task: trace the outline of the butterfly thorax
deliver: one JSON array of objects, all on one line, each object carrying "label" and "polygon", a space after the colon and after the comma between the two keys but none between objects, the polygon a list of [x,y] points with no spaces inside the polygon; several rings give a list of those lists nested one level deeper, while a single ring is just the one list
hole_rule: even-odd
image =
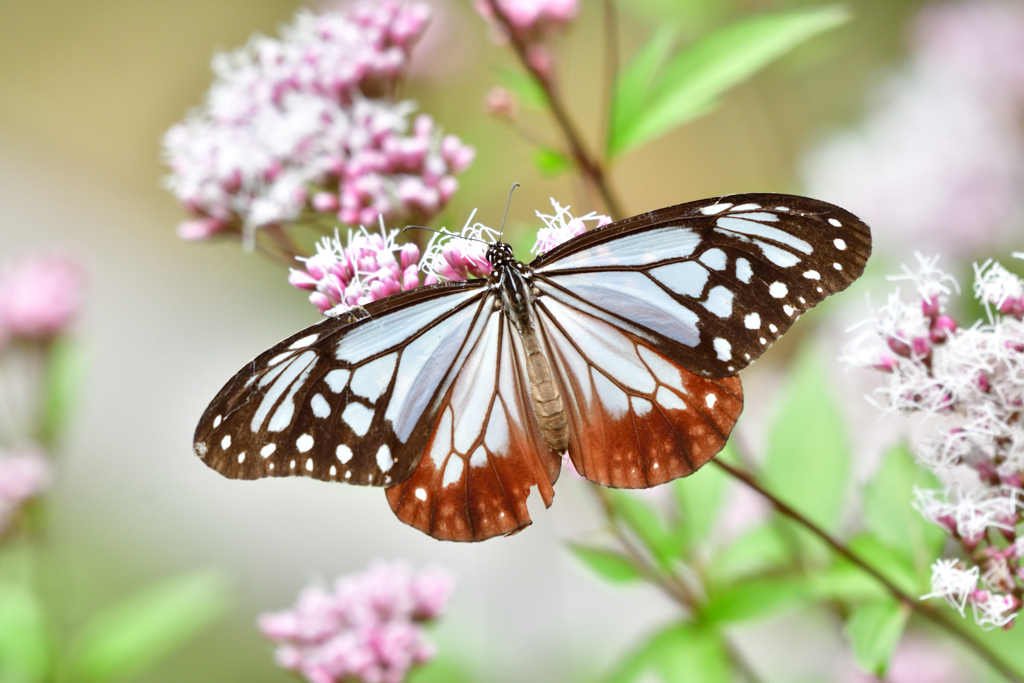
[{"label": "butterfly thorax", "polygon": [[560,389],[554,378],[548,356],[537,333],[534,308],[534,296],[529,280],[529,269],[514,258],[510,245],[499,242],[488,246],[487,257],[493,268],[490,278],[491,285],[499,291],[501,309],[513,322],[522,342],[530,388],[530,394],[539,429],[546,443],[554,452],[563,453],[568,444],[568,429],[564,403]]}]

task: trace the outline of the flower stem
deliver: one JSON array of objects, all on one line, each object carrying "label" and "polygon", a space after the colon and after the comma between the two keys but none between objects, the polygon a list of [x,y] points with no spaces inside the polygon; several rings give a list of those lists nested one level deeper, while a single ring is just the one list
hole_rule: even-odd
[{"label": "flower stem", "polygon": [[[609,490],[599,485],[592,484],[588,486],[596,495],[608,520],[610,530],[636,569],[644,579],[658,588],[679,605],[686,614],[692,615],[700,612],[700,602],[683,578],[674,572],[660,570],[634,542],[617,521],[617,517],[609,499]],[[749,683],[762,683],[759,677],[732,642],[722,632],[721,640],[737,672]]]},{"label": "flower stem", "polygon": [[604,168],[587,150],[579,133],[569,117],[559,94],[550,78],[531,64],[527,54],[527,46],[506,17],[496,0],[487,0],[495,18],[503,27],[516,54],[523,66],[541,88],[544,93],[551,111],[566,139],[573,159],[583,175],[596,188],[613,219],[622,218],[621,205],[606,180]]},{"label": "flower stem", "polygon": [[728,463],[716,457],[713,462],[728,473],[764,497],[781,514],[802,526],[829,546],[837,553],[871,576],[896,598],[914,612],[960,641],[980,658],[1001,674],[1008,680],[1023,683],[1024,679],[996,654],[990,651],[972,634],[959,628],[930,606],[907,594],[868,563],[823,529],[765,489],[751,472]]}]

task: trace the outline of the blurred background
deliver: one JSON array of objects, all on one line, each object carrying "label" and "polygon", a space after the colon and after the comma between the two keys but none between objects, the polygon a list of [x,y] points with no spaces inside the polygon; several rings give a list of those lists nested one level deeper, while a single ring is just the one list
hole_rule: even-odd
[{"label": "blurred background", "polygon": [[[4,262],[33,253],[65,252],[82,260],[88,271],[87,303],[75,337],[85,349],[86,364],[52,499],[50,548],[66,579],[59,589],[70,621],[154,581],[199,568],[223,570],[233,603],[229,615],[144,679],[151,681],[284,681],[290,677],[276,668],[253,623],[259,612],[289,606],[301,585],[363,568],[373,558],[408,558],[414,565],[439,564],[458,572],[460,582],[446,617],[434,634],[444,658],[481,681],[592,680],[673,608],[650,589],[609,589],[567,555],[563,542],[600,528],[591,500],[565,476],[552,509],[533,508],[534,526],[513,537],[470,546],[439,543],[395,520],[381,491],[302,480],[235,482],[221,478],[191,455],[191,436],[199,415],[223,383],[249,358],[319,317],[303,293],[287,285],[283,268],[239,249],[237,242],[185,243],[174,232],[185,214],[162,185],[161,137],[201,100],[211,80],[209,60],[216,51],[238,47],[255,31],[271,35],[303,4],[278,0],[215,0],[137,3],[9,0],[0,5],[0,257]],[[924,3],[915,0],[856,0],[846,3],[853,21],[810,42],[726,96],[720,109],[624,157],[611,176],[629,215],[674,203],[731,192],[803,192],[842,201],[874,223],[882,200],[832,170],[861,163],[871,175],[871,117],[892,104],[913,45],[911,25]],[[458,228],[474,207],[483,222],[498,224],[511,183],[522,183],[510,210],[510,224],[526,230],[540,226],[532,214],[554,197],[578,215],[595,208],[574,179],[542,176],[531,161],[533,148],[508,126],[484,113],[481,100],[498,79],[498,69],[518,67],[508,50],[490,44],[484,23],[466,2],[431,0],[436,17],[416,52],[406,95],[478,151],[445,215],[447,226]],[[589,0],[558,46],[562,86],[574,116],[591,142],[602,124],[604,33],[600,2]],[[809,4],[766,0],[631,0],[617,4],[621,55],[629,55],[669,16],[689,39],[741,15]],[[775,625],[749,626],[754,660],[788,673],[786,680],[823,675],[835,650],[805,653],[806,661],[782,662]],[[786,356],[785,345],[744,375],[751,421],[772,401],[771,365]],[[875,234],[890,265],[911,252],[916,236]],[[557,134],[543,115],[527,114],[523,126],[552,140]],[[810,618],[789,624],[786,643],[821,631]],[[1007,234],[992,226],[989,242],[969,242],[966,254],[998,244]]]}]

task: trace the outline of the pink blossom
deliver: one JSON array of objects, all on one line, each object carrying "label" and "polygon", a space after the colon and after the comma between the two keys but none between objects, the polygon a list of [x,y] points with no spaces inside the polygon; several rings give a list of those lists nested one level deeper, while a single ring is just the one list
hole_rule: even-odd
[{"label": "pink blossom", "polygon": [[24,450],[0,454],[0,533],[6,532],[19,511],[25,503],[45,492],[50,485],[51,473],[49,464],[45,457],[33,450]]},{"label": "pink blossom", "polygon": [[874,227],[879,246],[888,247],[927,244],[930,248],[972,254],[985,245],[992,245],[1017,234],[1024,207],[1024,131],[1019,124],[1024,112],[1024,6],[1018,3],[983,0],[978,2],[934,4],[921,12],[914,21],[910,61],[877,88],[864,121],[856,128],[837,134],[805,158],[803,172],[808,194],[841,204],[862,216]]},{"label": "pink blossom", "polygon": [[454,136],[444,136],[432,118],[422,113],[410,122],[416,106],[410,102],[395,102],[393,95],[408,66],[411,48],[425,29],[431,12],[426,5],[389,1],[356,3],[343,12],[299,13],[278,39],[256,36],[242,49],[215,57],[213,67],[216,78],[203,105],[166,133],[164,155],[172,171],[166,183],[193,217],[178,228],[183,239],[205,239],[215,234],[244,232],[250,244],[258,227],[304,221],[311,215],[326,214],[347,225],[372,224],[382,217],[389,222],[424,222],[442,209],[458,185],[454,176],[468,168],[474,151]]},{"label": "pink blossom", "polygon": [[48,339],[64,331],[78,315],[82,302],[82,291],[84,287],[84,273],[80,265],[70,258],[61,256],[39,256],[25,259],[5,267],[0,274],[0,342],[9,337],[19,337],[35,339]]},{"label": "pink blossom", "polygon": [[[545,34],[560,29],[575,17],[579,10],[579,0],[494,0],[499,10],[512,28],[529,42]],[[495,18],[491,0],[474,0],[474,7],[479,14],[494,25]]]},{"label": "pink blossom", "polygon": [[543,222],[545,227],[538,230],[536,241],[532,253],[544,254],[570,239],[583,233],[588,229],[585,222],[592,222],[594,227],[601,227],[612,222],[610,217],[592,212],[578,218],[573,217],[569,212],[570,207],[563,207],[551,198],[554,214],[546,215],[537,210],[536,214]]},{"label": "pink blossom", "polygon": [[373,563],[365,572],[338,578],[330,590],[320,586],[305,587],[292,610],[261,615],[258,625],[265,636],[279,645],[276,655],[278,664],[303,676],[313,683],[338,683],[349,681],[401,683],[410,669],[434,657],[434,647],[425,639],[422,624],[436,619],[443,613],[454,587],[454,579],[448,572],[435,568],[415,572],[407,563]]}]

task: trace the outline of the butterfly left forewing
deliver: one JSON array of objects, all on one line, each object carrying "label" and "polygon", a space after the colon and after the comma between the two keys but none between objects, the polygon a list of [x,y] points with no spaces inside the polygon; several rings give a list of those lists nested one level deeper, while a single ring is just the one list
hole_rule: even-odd
[{"label": "butterfly left forewing", "polygon": [[522,346],[508,319],[499,311],[493,311],[438,411],[421,460],[412,475],[400,484],[387,489],[388,500],[399,519],[438,539],[460,541],[478,541],[497,535],[513,533],[531,523],[526,501],[535,485],[545,505],[550,505],[561,462],[560,455],[549,450],[539,432],[528,397]]},{"label": "butterfly left forewing", "polygon": [[621,488],[647,488],[693,473],[722,449],[742,409],[742,391],[739,377],[711,379],[692,373],[634,334],[557,300],[547,298],[538,303],[540,325],[564,393],[570,433],[568,454],[579,474],[596,483]]},{"label": "butterfly left forewing", "polygon": [[747,194],[700,201],[651,212],[585,233],[542,256],[531,265],[538,292],[574,307],[579,307],[650,342],[694,372],[709,377],[729,376],[752,362],[790,327],[800,314],[846,287],[862,273],[871,249],[870,230],[857,217],[836,206],[808,198],[773,194]]},{"label": "butterfly left forewing", "polygon": [[225,385],[201,417],[194,436],[194,452],[209,466],[229,478],[250,479],[272,476],[301,476],[364,485],[386,486],[404,480],[417,465],[439,403],[465,358],[464,349],[473,343],[481,312],[492,307],[481,283],[458,283],[409,291],[370,304],[345,319],[327,319],[288,338],[253,360]]}]

